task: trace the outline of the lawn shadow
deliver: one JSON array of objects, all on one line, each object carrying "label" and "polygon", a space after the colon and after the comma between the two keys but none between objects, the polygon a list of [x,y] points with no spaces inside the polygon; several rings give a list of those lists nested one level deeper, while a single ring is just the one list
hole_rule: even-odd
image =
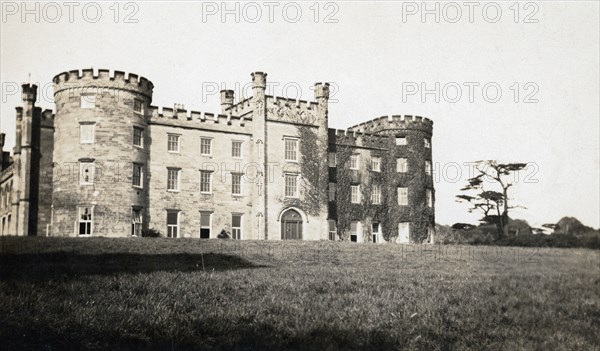
[{"label": "lawn shadow", "polygon": [[92,275],[111,275],[121,273],[137,274],[161,271],[170,272],[218,271],[266,267],[236,256],[218,253],[193,254],[189,253],[159,254],[118,253],[88,254],[83,254],[64,251],[28,254],[6,254],[0,255],[0,281],[34,281],[58,279],[66,279]]}]

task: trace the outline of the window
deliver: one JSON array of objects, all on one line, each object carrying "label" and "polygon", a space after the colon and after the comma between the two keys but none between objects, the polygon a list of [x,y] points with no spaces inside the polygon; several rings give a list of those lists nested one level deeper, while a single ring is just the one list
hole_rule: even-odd
[{"label": "window", "polygon": [[361,199],[360,192],[360,186],[358,185],[352,185],[351,188],[351,202],[354,203],[360,203]]},{"label": "window", "polygon": [[407,145],[407,142],[406,137],[396,137],[395,142],[396,140],[396,145]]},{"label": "window", "polygon": [[241,186],[242,174],[240,174],[232,173],[232,195],[242,195]]},{"label": "window", "polygon": [[329,201],[335,201],[336,195],[336,183],[329,183],[328,191],[329,195]]},{"label": "window", "polygon": [[134,187],[137,187],[142,188],[143,186],[143,166],[140,164],[135,164],[134,162],[133,167],[133,171],[132,182]]},{"label": "window", "polygon": [[91,109],[95,108],[96,102],[96,94],[82,94],[80,97],[80,107],[83,109]]},{"label": "window", "polygon": [[167,210],[167,237],[170,238],[177,238],[179,235],[179,211],[171,210]]},{"label": "window", "polygon": [[135,237],[141,237],[142,225],[142,213],[141,209],[132,209],[132,236]]},{"label": "window", "polygon": [[93,227],[93,206],[82,206],[78,208],[79,222],[79,229],[78,234],[81,236],[88,236],[92,235]]},{"label": "window", "polygon": [[298,161],[298,142],[300,142],[296,139],[285,138],[285,160],[288,161]]},{"label": "window", "polygon": [[425,162],[425,171],[426,175],[431,175],[432,167],[431,161],[427,160]]},{"label": "window", "polygon": [[95,176],[95,166],[93,161],[80,161],[80,185],[92,185],[94,184]]},{"label": "window", "polygon": [[350,241],[353,242],[358,242],[359,232],[359,226],[360,228],[359,222],[353,221],[351,222],[350,231]]},{"label": "window", "polygon": [[83,144],[91,144],[95,142],[95,123],[93,122],[84,122],[80,123],[80,143]]},{"label": "window", "polygon": [[432,190],[430,189],[426,189],[426,196],[427,206],[429,207],[433,207]]},{"label": "window", "polygon": [[242,156],[242,142],[240,141],[232,141],[232,157],[237,158],[241,158]]},{"label": "window", "polygon": [[378,185],[373,185],[372,190],[371,196],[371,200],[372,204],[381,204],[381,187]]},{"label": "window", "polygon": [[180,169],[170,168],[168,169],[167,190],[170,191],[179,191],[179,183]]},{"label": "window", "polygon": [[294,174],[286,174],[285,177],[285,197],[298,197],[297,186],[298,180],[298,176]]},{"label": "window", "polygon": [[242,228],[242,214],[232,214],[232,239],[237,240],[241,240]]},{"label": "window", "polygon": [[350,169],[354,170],[358,170],[359,168],[359,155],[357,154],[352,154],[350,158]]},{"label": "window", "polygon": [[408,188],[404,187],[399,187],[397,191],[398,191],[398,205],[399,205],[403,206],[408,205]]},{"label": "window", "polygon": [[200,192],[203,193],[210,193],[212,192],[211,179],[211,172],[207,171],[200,171]]},{"label": "window", "polygon": [[409,243],[410,241],[410,223],[408,222],[400,222],[398,226],[398,235],[397,242],[402,243]]},{"label": "window", "polygon": [[329,220],[328,221],[329,233],[328,238],[329,240],[334,241],[336,240],[337,230],[337,228],[336,221],[331,219]]},{"label": "window", "polygon": [[375,172],[380,172],[381,170],[381,158],[379,157],[372,157],[371,162],[372,170]]},{"label": "window", "polygon": [[336,167],[336,153],[332,152],[329,152],[328,155],[328,166],[331,167]]},{"label": "window", "polygon": [[180,151],[180,147],[179,143],[180,139],[180,135],[172,134],[168,134],[168,152],[172,152],[177,153]]},{"label": "window", "polygon": [[210,212],[206,212],[202,211],[204,212],[200,212],[200,238],[203,239],[209,239],[211,236],[211,217],[212,213]]},{"label": "window", "polygon": [[212,145],[212,139],[208,138],[201,138],[200,141],[200,151],[201,155],[209,156],[212,152],[211,143]]},{"label": "window", "polygon": [[143,113],[143,101],[139,99],[134,99],[134,112],[139,113]]},{"label": "window", "polygon": [[424,138],[424,147],[427,148],[431,148],[431,143],[430,139],[426,138]]},{"label": "window", "polygon": [[379,238],[381,231],[381,227],[380,223],[376,222],[375,222],[373,223],[372,224],[372,241],[373,243],[377,243],[379,242]]},{"label": "window", "polygon": [[143,129],[138,127],[134,127],[133,130],[133,145],[139,147],[143,147]]},{"label": "window", "polygon": [[406,158],[398,158],[397,161],[397,172],[400,173],[406,173],[408,170],[408,163]]}]

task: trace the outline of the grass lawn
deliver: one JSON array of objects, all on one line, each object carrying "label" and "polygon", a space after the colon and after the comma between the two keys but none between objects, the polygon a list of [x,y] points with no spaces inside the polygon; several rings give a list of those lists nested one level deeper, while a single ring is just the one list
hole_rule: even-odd
[{"label": "grass lawn", "polygon": [[220,349],[257,350],[270,349],[321,350],[355,349],[462,350],[600,350],[600,251],[584,249],[511,248],[503,247],[382,245],[320,242],[241,242],[188,239],[25,238],[3,237],[0,244],[0,349],[5,350],[49,350],[82,349],[97,350],[142,349],[184,350],[189,349]]}]

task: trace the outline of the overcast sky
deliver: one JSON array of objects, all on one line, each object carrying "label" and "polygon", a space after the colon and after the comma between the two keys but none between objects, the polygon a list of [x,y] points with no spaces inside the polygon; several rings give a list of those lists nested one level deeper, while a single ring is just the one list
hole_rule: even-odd
[{"label": "overcast sky", "polygon": [[[469,174],[464,163],[482,159],[536,163],[521,174],[511,193],[514,202],[528,207],[514,211],[511,217],[525,219],[533,225],[557,222],[562,216],[575,216],[587,225],[599,227],[600,199],[599,6],[597,1],[581,2],[484,3],[464,4],[429,3],[426,16],[420,2],[333,2],[314,6],[314,2],[228,3],[227,8],[232,11],[223,18],[219,2],[192,3],[152,2],[102,5],[100,14],[95,4],[45,5],[28,4],[29,13],[24,17],[21,2],[2,2],[1,59],[2,100],[0,129],[7,134],[9,148],[14,145],[14,107],[21,103],[13,87],[29,80],[42,85],[41,107],[51,109],[51,77],[63,71],[86,68],[120,70],[145,76],[155,84],[153,105],[172,107],[175,102],[197,111],[219,112],[219,97],[211,91],[222,84],[235,89],[249,83],[251,71],[266,71],[275,95],[281,96],[284,85],[289,96],[313,100],[312,84],[319,81],[330,81],[335,88],[330,106],[330,127],[343,128],[383,115],[404,114],[427,116],[434,121],[433,160],[436,170],[436,219],[437,223],[476,222],[478,216],[467,213],[467,206],[454,201]],[[436,82],[440,89],[436,102]]]}]

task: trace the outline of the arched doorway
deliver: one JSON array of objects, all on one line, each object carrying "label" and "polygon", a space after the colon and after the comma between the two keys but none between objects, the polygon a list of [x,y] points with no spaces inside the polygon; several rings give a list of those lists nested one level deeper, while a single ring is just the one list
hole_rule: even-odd
[{"label": "arched doorway", "polygon": [[282,240],[302,240],[302,232],[303,220],[301,215],[297,211],[293,209],[289,209],[282,214],[281,221],[281,236]]}]

